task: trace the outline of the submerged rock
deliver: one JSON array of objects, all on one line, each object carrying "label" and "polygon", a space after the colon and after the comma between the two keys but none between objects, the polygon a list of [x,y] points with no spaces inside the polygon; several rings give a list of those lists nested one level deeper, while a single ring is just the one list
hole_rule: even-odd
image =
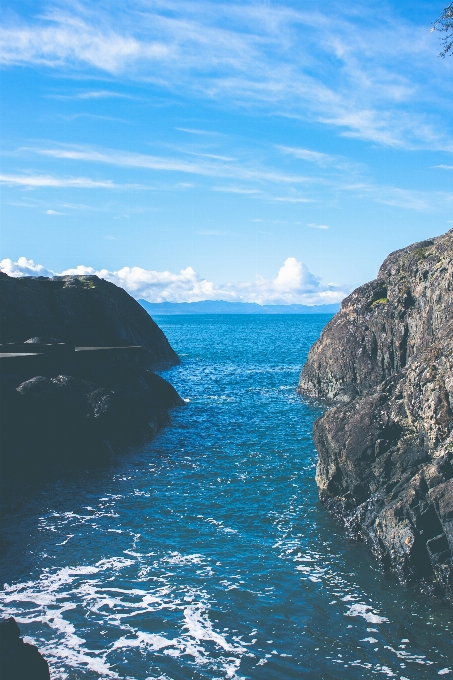
[{"label": "submerged rock", "polygon": [[35,646],[24,642],[20,635],[20,630],[14,618],[12,617],[6,619],[0,620],[0,677],[4,680],[50,680],[49,668],[47,662]]},{"label": "submerged rock", "polygon": [[357,289],[343,302],[341,310],[330,322],[312,348],[300,377],[299,392],[310,396],[328,400],[333,406],[314,424],[314,437],[319,456],[316,476],[321,500],[344,524],[350,536],[365,540],[385,568],[395,573],[401,583],[421,582],[425,591],[453,600],[453,231],[393,253],[384,261],[376,280]]}]

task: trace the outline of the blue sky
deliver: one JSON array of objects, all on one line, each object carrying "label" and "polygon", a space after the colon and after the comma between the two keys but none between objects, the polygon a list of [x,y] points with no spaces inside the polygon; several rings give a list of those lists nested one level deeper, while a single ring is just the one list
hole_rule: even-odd
[{"label": "blue sky", "polygon": [[374,277],[382,260],[390,251],[453,228],[453,58],[439,59],[440,35],[429,30],[444,6],[442,2],[394,0],[389,2],[273,1],[250,2],[130,0],[126,3],[3,1],[1,13],[2,143],[1,168],[2,214],[1,253],[4,270],[16,275],[72,271],[97,272],[142,298],[175,301],[216,298],[316,304],[340,300],[350,289]]}]

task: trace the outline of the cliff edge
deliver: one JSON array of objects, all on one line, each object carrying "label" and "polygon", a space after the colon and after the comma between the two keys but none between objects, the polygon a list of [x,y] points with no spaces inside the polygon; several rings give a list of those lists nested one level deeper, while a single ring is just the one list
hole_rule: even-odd
[{"label": "cliff edge", "polygon": [[28,277],[13,278],[0,271],[0,343],[20,343],[34,337],[45,337],[56,338],[63,342],[70,342],[78,346],[142,346],[147,367],[152,370],[179,364],[179,359],[161,330],[139,303],[124,290],[94,275],[84,276]]},{"label": "cliff edge", "polygon": [[343,301],[340,312],[331,320],[311,350],[300,377],[299,393],[328,401],[332,406],[314,425],[314,438],[319,456],[316,478],[321,500],[342,521],[350,536],[365,541],[386,570],[394,572],[401,583],[420,582],[424,591],[453,600],[453,235],[453,229],[445,235],[417,243],[389,255],[380,268],[377,279],[357,289]]}]

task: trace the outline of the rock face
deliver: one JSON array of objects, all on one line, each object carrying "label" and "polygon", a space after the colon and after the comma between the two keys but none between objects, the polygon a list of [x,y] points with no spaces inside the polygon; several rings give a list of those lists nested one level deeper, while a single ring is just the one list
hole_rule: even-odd
[{"label": "rock face", "polygon": [[[22,366],[22,358],[47,359],[36,365],[46,370],[38,374],[28,372],[27,379],[8,367],[11,363],[11,355],[3,355],[0,389],[1,426],[0,430],[1,466],[3,473],[35,474],[44,471],[102,462],[113,452],[151,437],[168,421],[168,410],[184,403],[171,385],[149,369],[180,363],[178,358],[162,332],[141,306],[123,290],[94,276],[14,279],[1,274],[1,338],[3,342],[25,343],[21,348],[30,346],[30,351],[43,351],[47,345],[54,351],[40,355],[12,354],[12,362]],[[142,345],[138,347],[106,348],[112,345]],[[72,358],[70,353],[61,342],[72,343]],[[74,353],[74,344],[89,346]],[[18,349],[12,344],[12,353]]]},{"label": "rock face", "polygon": [[20,631],[15,619],[11,618],[0,620],[0,673],[2,680],[50,680],[49,668],[46,661],[35,646],[24,642],[20,635]]},{"label": "rock face", "polygon": [[357,289],[343,302],[341,310],[330,322],[312,348],[300,378],[299,391],[309,396],[326,400],[334,406],[315,422],[314,437],[319,456],[317,479],[321,500],[344,524],[350,536],[366,541],[385,569],[395,572],[401,583],[420,582],[424,590],[453,600],[453,230],[446,234],[392,253],[384,262],[376,280]]},{"label": "rock face", "polygon": [[20,343],[37,336],[56,338],[61,342],[70,342],[78,346],[101,346],[136,345],[143,346],[148,369],[156,369],[178,364],[179,360],[163,333],[140,304],[125,291],[111,283],[94,276],[59,276],[51,278],[39,277],[12,278],[0,272],[0,343]]},{"label": "rock face", "polygon": [[127,380],[106,386],[97,385],[73,376],[59,375],[52,378],[37,376],[22,383],[15,388],[0,389],[2,420],[0,444],[2,450],[1,473],[19,473],[33,476],[49,469],[65,470],[84,465],[100,464],[107,460],[110,454],[155,435],[169,421],[168,410],[184,403],[172,386],[162,378],[148,370],[129,375]]}]

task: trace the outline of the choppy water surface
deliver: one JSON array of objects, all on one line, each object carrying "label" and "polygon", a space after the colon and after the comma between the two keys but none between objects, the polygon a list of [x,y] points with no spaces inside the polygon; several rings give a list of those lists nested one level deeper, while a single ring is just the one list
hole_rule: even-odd
[{"label": "choppy water surface", "polygon": [[83,472],[74,479],[48,483],[45,488],[18,495],[3,523],[10,550],[3,562],[4,587],[0,594],[3,615],[15,615],[24,634],[38,645],[52,666],[54,679],[126,678],[135,680],[224,678],[283,679],[307,677],[317,680],[384,677],[414,680],[444,676],[453,678],[451,612],[389,582],[379,572],[363,546],[349,543],[318,503],[314,478],[316,454],[311,436],[312,422],[321,412],[295,394],[299,371],[309,348],[329,318],[321,316],[206,316],[198,317],[160,317],[158,321],[184,362],[165,374],[189,403],[174,413],[173,422],[154,442],[126,455],[108,470]]}]

